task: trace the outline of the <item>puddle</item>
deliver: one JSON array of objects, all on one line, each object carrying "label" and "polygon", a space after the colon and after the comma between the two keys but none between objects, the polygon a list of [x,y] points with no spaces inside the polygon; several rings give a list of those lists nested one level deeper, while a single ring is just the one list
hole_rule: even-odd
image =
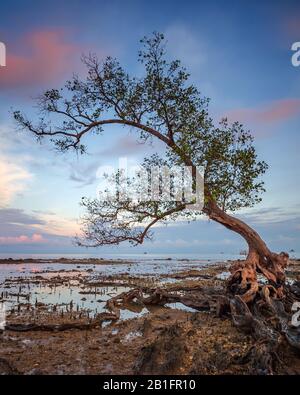
[{"label": "puddle", "polygon": [[175,278],[167,277],[166,278],[160,279],[160,281],[158,280],[160,284],[164,285],[169,284],[175,284],[183,280],[179,278]]},{"label": "puddle", "polygon": [[121,309],[120,312],[120,318],[121,320],[125,320],[142,317],[143,316],[149,313],[149,310],[146,308],[142,308],[141,311],[137,312],[138,311],[134,311],[127,309]]},{"label": "puddle", "polygon": [[222,280],[227,280],[231,275],[231,273],[227,271],[225,271],[221,273],[217,275],[216,274],[216,278]]},{"label": "puddle", "polygon": [[27,308],[28,305],[42,307],[44,304],[48,311],[59,309],[59,311],[74,311],[85,310],[91,312],[92,315],[105,311],[105,305],[107,300],[123,292],[127,292],[132,288],[121,286],[115,286],[89,287],[84,286],[78,281],[71,280],[66,283],[57,285],[55,283],[39,284],[31,283],[19,285],[12,284],[10,288],[0,289],[2,295],[7,309],[10,310],[19,306],[20,311]]},{"label": "puddle", "polygon": [[179,302],[175,302],[177,303],[173,303],[165,304],[165,307],[168,307],[173,309],[177,309],[189,312],[197,312],[199,311],[195,309],[187,306]]},{"label": "puddle", "polygon": [[[40,261],[32,263],[19,263],[0,264],[0,302],[4,303],[8,311],[13,309],[16,314],[27,310],[33,313],[37,310],[43,312],[87,312],[89,317],[94,316],[99,313],[106,311],[105,306],[107,300],[124,292],[128,292],[132,287],[130,278],[144,279],[147,286],[151,283],[171,284],[182,280],[170,277],[174,273],[181,271],[188,271],[192,268],[198,269],[217,263],[206,260],[146,259],[140,259],[130,262],[126,261],[110,262],[97,265],[82,262],[66,263],[62,262]],[[120,311],[120,319],[125,320],[142,316],[149,313],[149,309],[134,305],[124,307]],[[125,275],[125,283],[115,277]],[[171,304],[172,308],[180,308],[180,304]],[[194,312],[182,305],[185,310]]]}]

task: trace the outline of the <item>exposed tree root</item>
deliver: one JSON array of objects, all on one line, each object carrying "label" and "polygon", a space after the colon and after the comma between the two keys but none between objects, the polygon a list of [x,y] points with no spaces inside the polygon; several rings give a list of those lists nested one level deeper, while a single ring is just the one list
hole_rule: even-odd
[{"label": "exposed tree root", "polygon": [[253,336],[256,341],[255,346],[251,349],[249,353],[245,358],[248,363],[250,359],[255,369],[257,374],[272,374],[274,370],[274,360],[277,359],[277,352],[281,342],[281,334],[271,326],[267,324],[263,318],[258,318],[254,316],[245,302],[238,296],[230,300],[230,305],[231,313],[234,325],[245,333]]},{"label": "exposed tree root", "polygon": [[[158,305],[163,306],[169,303],[179,302],[198,311],[211,311],[220,317],[225,316],[230,316],[235,326],[246,334],[252,336],[257,342],[244,357],[242,363],[250,362],[254,374],[272,374],[280,362],[279,354],[282,347],[288,344],[293,348],[300,350],[300,326],[296,327],[291,325],[291,318],[293,313],[291,309],[293,302],[299,298],[300,290],[298,282],[289,287],[282,285],[280,293],[274,285],[263,285],[258,283],[257,278],[253,274],[251,263],[247,262],[241,267],[239,262],[233,269],[233,275],[230,279],[228,288],[229,292],[225,296],[222,290],[213,287],[209,288],[188,289],[184,286],[184,292],[173,291],[162,289],[134,289],[109,300],[106,307],[119,317],[120,305],[133,302],[144,305]],[[144,366],[148,356],[156,353],[156,345],[151,345],[144,349],[140,360],[137,366]],[[232,294],[233,281],[238,272],[240,282],[237,283],[239,291],[246,290],[242,295]],[[285,298],[279,298],[279,295],[284,290]],[[252,282],[256,285],[251,286]]]},{"label": "exposed tree root", "polygon": [[[274,370],[274,365],[279,361],[278,354],[280,347],[285,344],[285,341],[293,348],[300,350],[300,326],[296,327],[291,324],[291,316],[292,318],[291,305],[287,301],[278,299],[276,289],[270,285],[266,285],[260,288],[260,293],[256,298],[255,303],[247,305],[241,296],[236,296],[230,300],[230,305],[231,313],[234,325],[244,332],[252,335],[257,341],[256,345],[251,352],[251,358],[255,360],[259,373],[265,373],[272,374]],[[295,300],[293,299],[290,294],[290,299]]]},{"label": "exposed tree root", "polygon": [[285,272],[288,262],[288,254],[284,253],[277,254],[269,252],[268,256],[262,255],[258,252],[254,250],[250,250],[247,259],[244,261],[238,261],[231,266],[230,270],[232,274],[228,282],[228,289],[231,294],[236,295],[240,295],[243,301],[247,303],[254,301],[259,291],[259,285],[257,275],[261,274],[265,277],[269,284],[273,286],[277,298],[284,298]]},{"label": "exposed tree root", "polygon": [[[251,358],[255,359],[259,373],[273,373],[274,363],[278,360],[277,353],[279,348],[285,339],[290,346],[300,350],[300,326],[296,327],[291,325],[293,303],[300,298],[300,288],[297,281],[291,286],[286,286],[285,270],[288,263],[288,254],[284,253],[277,254],[272,253],[262,244],[256,249],[251,248],[246,261],[237,261],[230,269],[232,273],[227,285],[228,297],[220,300],[216,310],[219,315],[227,314],[230,310],[234,325],[244,332],[252,335],[258,342],[251,352]],[[259,273],[267,280],[267,285],[262,285],[258,280]]]}]

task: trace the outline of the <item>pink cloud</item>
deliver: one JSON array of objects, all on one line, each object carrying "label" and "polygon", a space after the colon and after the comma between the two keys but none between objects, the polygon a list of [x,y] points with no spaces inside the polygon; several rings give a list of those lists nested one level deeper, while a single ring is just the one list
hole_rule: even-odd
[{"label": "pink cloud", "polygon": [[226,115],[231,122],[237,120],[243,122],[252,122],[262,124],[269,124],[283,121],[294,117],[300,114],[300,99],[296,98],[290,98],[288,99],[284,99],[272,102],[260,108],[244,108],[236,109],[229,111]]},{"label": "pink cloud", "polygon": [[78,46],[72,43],[66,42],[65,33],[61,30],[56,31],[39,31],[28,34],[25,38],[22,43],[19,43],[21,50],[14,54],[9,52],[9,46],[7,46],[7,66],[0,69],[0,88],[7,88],[30,87],[33,85],[39,85],[56,81],[68,72],[73,72],[74,63],[73,65],[72,57],[79,59],[82,52]]},{"label": "pink cloud", "polygon": [[30,236],[23,235],[15,237],[9,237],[11,236],[4,237],[0,237],[0,244],[27,244],[47,242],[46,241],[41,234],[33,234],[30,238]]}]

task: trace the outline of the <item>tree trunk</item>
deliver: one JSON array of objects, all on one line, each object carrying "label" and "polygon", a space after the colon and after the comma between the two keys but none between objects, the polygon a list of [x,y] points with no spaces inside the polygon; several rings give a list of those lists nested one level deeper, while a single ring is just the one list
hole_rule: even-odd
[{"label": "tree trunk", "polygon": [[231,276],[228,282],[228,290],[234,295],[240,295],[243,301],[248,303],[254,300],[259,290],[259,286],[257,278],[258,273],[262,274],[268,281],[268,285],[271,295],[280,298],[284,298],[284,293],[285,275],[284,271],[288,263],[289,257],[287,253],[283,253],[278,254],[271,252],[265,243],[261,238],[257,232],[241,220],[229,215],[219,208],[214,202],[210,202],[203,210],[211,219],[223,225],[227,228],[241,235],[246,240],[249,249],[247,257],[245,261],[238,261],[233,264],[230,270]]}]

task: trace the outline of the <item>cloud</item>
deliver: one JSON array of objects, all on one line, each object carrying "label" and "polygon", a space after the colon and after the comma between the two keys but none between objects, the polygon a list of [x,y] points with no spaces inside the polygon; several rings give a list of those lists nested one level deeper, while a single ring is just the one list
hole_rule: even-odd
[{"label": "cloud", "polygon": [[0,222],[1,226],[5,225],[6,224],[29,225],[44,225],[45,221],[39,218],[35,215],[29,214],[24,212],[24,210],[15,208],[3,208],[1,209],[0,210]]},{"label": "cloud", "polygon": [[11,53],[8,49],[7,58],[7,66],[0,69],[0,88],[11,89],[29,87],[35,86],[55,81],[62,76],[73,67],[72,58],[76,55],[78,59],[81,51],[76,44],[66,42],[64,30],[57,31],[36,31],[27,35],[22,42],[18,43],[20,50],[16,53]]},{"label": "cloud", "polygon": [[20,165],[14,162],[9,158],[1,155],[0,162],[0,208],[7,205],[14,199],[15,195],[25,190],[27,186],[28,181],[32,179],[32,174],[27,170]]},{"label": "cloud", "polygon": [[245,213],[238,215],[246,221],[250,221],[256,224],[264,224],[268,225],[278,223],[278,224],[282,223],[286,221],[295,220],[299,222],[300,217],[300,213],[299,206],[295,205],[297,206],[285,208],[283,207],[269,207],[257,209],[252,209],[249,211],[246,210]]},{"label": "cloud", "polygon": [[33,213],[38,214],[54,215],[57,215],[53,212],[48,210],[32,210]]},{"label": "cloud", "polygon": [[14,239],[17,243],[18,240],[23,240],[24,236],[32,241],[37,242],[38,238],[33,235],[41,235],[48,240],[54,238],[69,237],[74,237],[76,233],[79,233],[80,229],[76,219],[68,218],[53,212],[45,212],[41,211],[28,213],[21,209],[13,208],[0,208],[0,236],[2,240],[2,244],[5,244],[5,239],[11,244]]},{"label": "cloud", "polygon": [[176,239],[169,239],[161,241],[155,241],[151,244],[153,244],[156,246],[165,247],[173,247],[177,248],[198,247],[210,246],[221,245],[226,246],[231,245],[235,245],[235,241],[231,239],[227,238],[215,240],[199,239],[194,239],[188,240],[180,238]]},{"label": "cloud", "polygon": [[41,214],[38,218],[44,223],[40,224],[33,224],[33,228],[40,231],[44,233],[58,236],[62,236],[73,237],[80,232],[80,226],[77,219],[67,218],[62,215],[50,213],[51,214]]},{"label": "cloud", "polygon": [[226,115],[230,121],[253,122],[253,123],[264,124],[264,125],[276,123],[292,118],[300,114],[300,99],[296,98],[289,98],[285,99],[274,101],[260,107],[254,108],[244,108],[236,109],[229,111]]},{"label": "cloud", "polygon": [[97,169],[98,169],[100,165],[99,161],[95,161],[87,166],[81,165],[77,165],[73,163],[70,165],[71,169],[71,172],[69,177],[71,181],[78,183],[78,187],[82,187],[86,186],[91,185],[97,180]]},{"label": "cloud", "polygon": [[46,225],[46,222],[38,216],[33,213],[26,213],[24,210],[16,208],[0,208],[0,238],[2,246],[6,244],[12,244],[35,242],[40,242],[42,241],[40,237],[35,235],[41,235],[45,232],[37,232],[34,226],[39,226],[41,227]]},{"label": "cloud", "polygon": [[41,234],[33,234],[31,237],[26,235],[22,235],[17,237],[0,237],[0,243],[1,245],[14,244],[28,244],[45,243],[46,241]]},{"label": "cloud", "polygon": [[185,26],[181,24],[175,24],[170,26],[169,26],[165,32],[165,34],[167,41],[168,51],[171,55],[183,60],[185,64],[189,66],[189,69],[193,70],[197,69],[197,72],[199,66],[206,62],[206,51],[203,44],[191,30]]}]

